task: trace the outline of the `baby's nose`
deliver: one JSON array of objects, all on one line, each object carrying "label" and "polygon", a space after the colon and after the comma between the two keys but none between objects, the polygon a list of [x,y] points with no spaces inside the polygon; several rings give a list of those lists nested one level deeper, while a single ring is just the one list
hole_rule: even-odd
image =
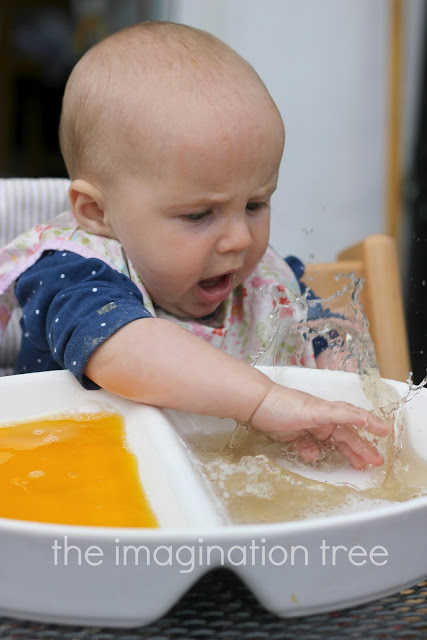
[{"label": "baby's nose", "polygon": [[247,222],[243,219],[235,219],[228,221],[218,242],[217,248],[219,253],[224,253],[232,251],[237,252],[241,252],[246,250],[252,245],[253,241]]}]

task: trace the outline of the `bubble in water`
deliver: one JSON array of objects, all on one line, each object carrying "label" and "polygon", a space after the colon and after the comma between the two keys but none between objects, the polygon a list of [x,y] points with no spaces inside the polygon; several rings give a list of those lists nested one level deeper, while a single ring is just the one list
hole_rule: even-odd
[{"label": "bubble in water", "polygon": [[41,477],[45,475],[45,472],[41,470],[33,470],[35,471],[31,471],[28,473],[28,477],[33,478],[37,478]]},{"label": "bubble in water", "polygon": [[48,436],[44,438],[44,442],[47,443],[51,443],[59,441],[59,437],[53,434],[49,434]]}]

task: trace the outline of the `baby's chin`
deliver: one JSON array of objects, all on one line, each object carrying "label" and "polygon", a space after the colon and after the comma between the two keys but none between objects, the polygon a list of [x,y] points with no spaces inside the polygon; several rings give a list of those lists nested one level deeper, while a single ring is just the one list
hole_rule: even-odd
[{"label": "baby's chin", "polygon": [[207,309],[181,309],[168,304],[160,305],[154,303],[156,307],[177,318],[183,321],[195,321],[208,320],[212,319],[220,312],[223,302],[220,302]]}]

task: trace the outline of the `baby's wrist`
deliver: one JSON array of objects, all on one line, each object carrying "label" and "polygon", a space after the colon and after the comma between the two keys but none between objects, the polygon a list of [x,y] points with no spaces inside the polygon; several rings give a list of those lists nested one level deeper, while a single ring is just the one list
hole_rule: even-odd
[{"label": "baby's wrist", "polygon": [[252,404],[251,411],[248,417],[244,422],[256,428],[259,422],[258,417],[261,412],[263,406],[272,392],[273,389],[278,385],[269,378],[263,374],[262,375],[266,379],[262,381],[262,386],[260,387],[260,391],[258,395],[253,397],[254,401]]}]

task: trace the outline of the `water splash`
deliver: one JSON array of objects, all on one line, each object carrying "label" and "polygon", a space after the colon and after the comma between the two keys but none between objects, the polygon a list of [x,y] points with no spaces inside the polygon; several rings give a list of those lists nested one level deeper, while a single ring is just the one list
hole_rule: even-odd
[{"label": "water splash", "polygon": [[[292,448],[292,444],[275,441],[272,437],[254,431],[246,425],[238,425],[232,434],[193,437],[189,442],[196,466],[225,506],[231,522],[241,523],[282,521],[375,507],[388,502],[407,500],[427,493],[427,465],[410,449],[405,437],[405,405],[427,384],[427,377],[416,386],[409,374],[407,391],[402,398],[394,388],[381,378],[367,321],[360,302],[363,280],[353,274],[337,275],[337,281],[344,277],[348,280],[339,291],[329,298],[321,300],[311,298],[309,292],[291,301],[283,302],[278,291],[265,289],[256,291],[271,297],[271,330],[262,348],[251,360],[254,365],[281,367],[288,365],[304,366],[313,341],[323,347],[322,367],[357,372],[364,392],[373,407],[372,411],[386,421],[391,427],[388,438],[378,439],[365,430],[364,435],[380,449],[385,457],[385,465],[370,472],[370,487],[363,492],[348,484],[334,485],[326,480],[321,482],[307,478],[304,474],[310,465],[302,461]],[[341,454],[329,442],[320,442],[321,455],[314,466],[323,471],[332,471],[344,464]]]},{"label": "water splash", "polygon": [[[272,309],[270,315],[272,321],[272,330],[264,349],[254,357],[253,363],[257,365],[283,366],[290,365],[303,366],[307,349],[315,340],[319,344],[323,344],[328,355],[323,368],[347,370],[356,369],[360,372],[370,369],[378,369],[375,351],[369,332],[369,323],[362,310],[360,299],[364,278],[359,278],[353,273],[336,275],[337,282],[342,278],[348,280],[341,289],[328,298],[322,299],[310,298],[310,290],[288,302],[282,302],[281,295],[273,290],[263,290],[264,294],[272,297]],[[283,322],[283,318],[292,317],[292,322]]]}]

